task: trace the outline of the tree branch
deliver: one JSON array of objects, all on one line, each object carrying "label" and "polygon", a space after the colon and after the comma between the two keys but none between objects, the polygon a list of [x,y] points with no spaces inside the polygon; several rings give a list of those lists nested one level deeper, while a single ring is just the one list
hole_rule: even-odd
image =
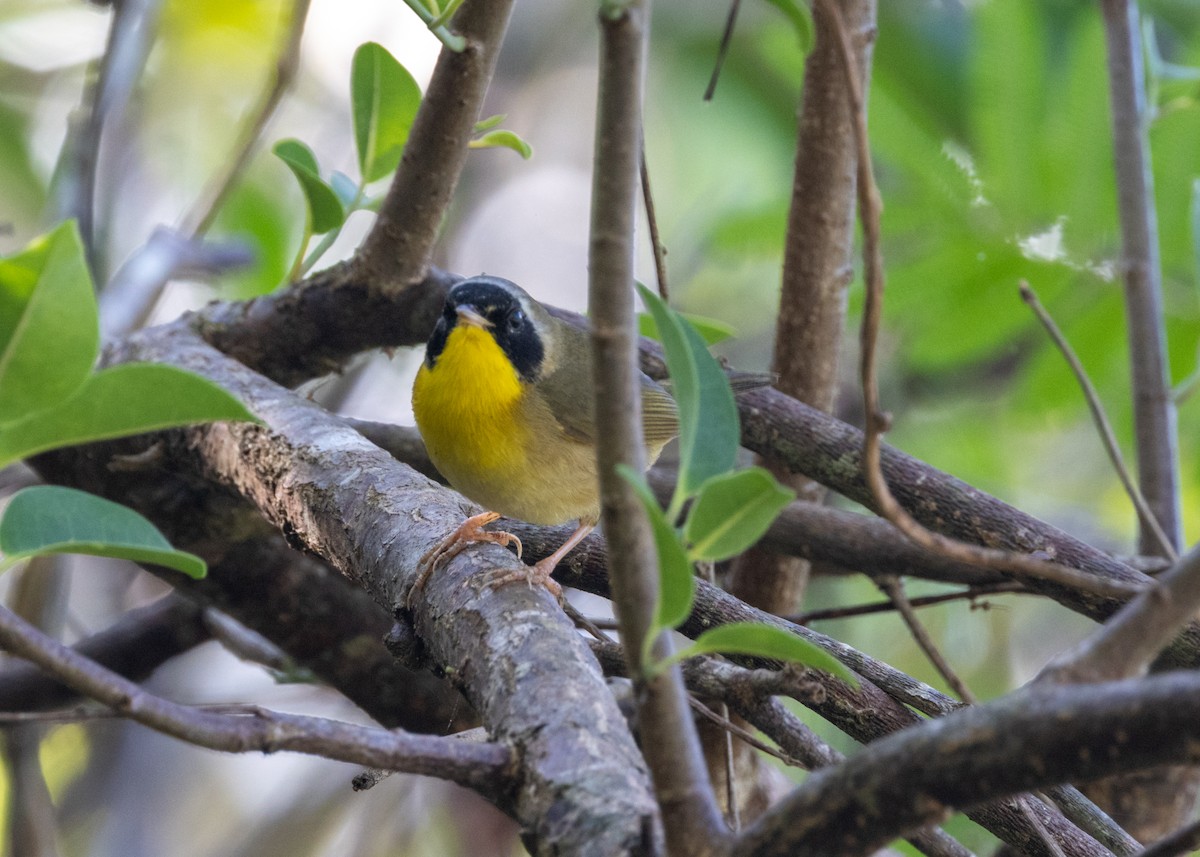
[{"label": "tree branch", "polygon": [[737,853],[759,857],[811,852],[832,856],[868,853],[903,832],[938,819],[950,808],[967,807],[1027,789],[1200,758],[1200,675],[1175,673],[1141,680],[1064,688],[1032,688],[922,724],[867,747],[840,767],[814,775],[741,837]]},{"label": "tree branch", "polygon": [[[496,589],[470,584],[481,563],[506,571],[522,568],[511,554],[497,546],[478,546],[463,552],[431,578],[416,605],[414,625],[429,654],[467,695],[492,735],[515,746],[523,763],[513,811],[539,849],[571,851],[586,843],[602,852],[652,851],[654,806],[644,765],[589,651],[546,592],[513,585]],[[418,575],[417,558],[462,520],[461,500],[402,466],[316,406],[270,383],[200,342],[183,323],[132,335],[109,359],[141,359],[184,366],[221,384],[268,422],[272,429],[246,424],[217,424],[174,433],[164,439],[172,466],[230,486],[247,498],[295,544],[322,556],[367,590],[389,612],[404,614],[407,591]]]},{"label": "tree branch", "polygon": [[451,25],[468,42],[462,52],[443,48],[411,129],[400,166],[379,211],[377,220],[351,262],[351,278],[387,290],[401,291],[427,276],[432,250],[467,156],[469,142],[494,70],[514,0],[473,0],[462,5]]},{"label": "tree branch", "polygon": [[[669,852],[704,856],[722,841],[725,831],[708,776],[679,671],[674,668],[648,679],[641,643],[651,632],[658,595],[657,554],[646,515],[634,490],[615,470],[621,464],[640,474],[646,467],[641,424],[641,399],[634,316],[634,228],[641,148],[642,91],[649,11],[647,0],[601,6],[600,22],[601,41],[589,252],[589,295],[596,423],[606,429],[597,433],[597,463],[600,485],[602,522],[607,534],[614,608],[623,639],[631,641],[626,650],[643,740],[642,747],[653,778]],[[668,657],[672,649],[668,633],[660,631],[650,647],[655,658]]]},{"label": "tree branch", "polygon": [[[80,642],[74,648],[81,656],[132,681],[139,681],[147,677],[161,664],[209,639],[210,635],[201,617],[202,609],[179,598],[167,597],[146,607],[128,613],[115,625]],[[0,710],[8,712],[45,710],[69,704],[77,699],[77,694],[32,665],[17,664],[0,671]]]},{"label": "tree branch", "polygon": [[[1178,552],[1181,544],[1181,526],[1177,424],[1171,392],[1163,322],[1161,272],[1146,120],[1140,16],[1136,0],[1101,0],[1105,27],[1119,215],[1122,238],[1122,267],[1129,336],[1136,441],[1140,485],[1154,515]],[[1142,525],[1139,552],[1154,555],[1162,550],[1150,528]]]},{"label": "tree branch", "polygon": [[180,705],[155,696],[48,637],[6,609],[0,608],[0,644],[8,651],[34,663],[80,693],[100,701],[124,715],[155,730],[210,749],[232,752],[291,750],[349,762],[450,779],[497,799],[506,792],[512,773],[513,751],[498,744],[480,744],[366,727],[318,718],[265,711],[251,718],[215,714]]}]

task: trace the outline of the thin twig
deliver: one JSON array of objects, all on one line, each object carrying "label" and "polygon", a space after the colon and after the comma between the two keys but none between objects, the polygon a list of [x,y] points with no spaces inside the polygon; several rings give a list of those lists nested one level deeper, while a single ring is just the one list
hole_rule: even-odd
[{"label": "thin twig", "polygon": [[511,750],[496,744],[475,744],[355,725],[321,718],[262,711],[246,716],[217,714],[174,703],[154,695],[47,636],[7,609],[0,608],[0,646],[17,656],[30,660],[81,694],[100,701],[122,715],[165,734],[210,749],[231,752],[290,750],[363,765],[371,765],[441,777],[496,795],[497,786],[507,780],[512,759]]},{"label": "thin twig", "polygon": [[730,46],[740,6],[741,0],[732,0],[719,46],[712,74],[703,96],[703,101],[711,101],[714,96],[718,80]]},{"label": "thin twig", "polygon": [[[971,609],[990,609],[991,605],[986,601],[975,604],[976,599],[989,595],[1028,592],[1023,585],[1014,581],[1007,581],[999,583],[976,586],[962,591],[908,599],[909,606],[919,608],[963,600],[972,601]],[[892,611],[896,609],[895,601],[888,600],[874,603],[808,611],[784,618],[796,624],[807,625],[813,622],[849,618]]]},{"label": "thin twig", "polygon": [[1130,586],[1106,580],[1030,555],[984,547],[959,541],[926,529],[901,506],[889,489],[881,467],[882,434],[889,428],[890,417],[880,409],[875,360],[884,285],[884,276],[880,236],[880,214],[882,205],[871,162],[862,88],[853,61],[853,47],[836,4],[829,0],[819,0],[815,8],[829,17],[841,45],[840,55],[852,106],[858,162],[858,183],[859,214],[863,229],[863,252],[865,260],[866,299],[861,330],[861,380],[866,418],[863,440],[862,463],[865,478],[879,512],[916,543],[952,558],[1020,576],[1036,577],[1097,594],[1111,596],[1126,595],[1132,590]]},{"label": "thin twig", "polygon": [[1164,531],[1129,472],[1110,423],[1094,386],[1074,351],[1059,328],[1027,282],[1022,280],[1019,285],[1021,297],[1035,314],[1063,356],[1081,388],[1094,422],[1113,466],[1120,480],[1132,502],[1144,528],[1153,533],[1163,554],[1173,562],[1178,559],[1178,552]]},{"label": "thin twig", "polygon": [[788,766],[801,768],[805,767],[799,760],[789,755],[781,750],[762,741],[747,730],[738,725],[727,716],[722,716],[692,696],[689,701],[693,710],[732,736],[736,736],[748,745],[781,761]]},{"label": "thin twig", "polygon": [[945,659],[926,629],[919,621],[899,579],[893,576],[879,578],[878,585],[889,597],[904,621],[915,641],[944,679],[964,703],[976,704],[978,700]]},{"label": "thin twig", "polygon": [[664,302],[669,303],[669,293],[665,258],[666,252],[660,236],[651,186],[650,176],[646,158],[644,137],[640,145],[640,175],[642,194],[649,230],[649,234],[655,266],[658,292]]},{"label": "thin twig", "polygon": [[[1137,0],[1102,0],[1100,4],[1104,22],[1119,219],[1122,241],[1121,264],[1127,320],[1139,482],[1151,509],[1177,551],[1182,543],[1176,410],[1171,394],[1162,305],[1162,277],[1146,116],[1144,66]],[[1156,537],[1143,527],[1139,540],[1141,553],[1155,553]]]}]

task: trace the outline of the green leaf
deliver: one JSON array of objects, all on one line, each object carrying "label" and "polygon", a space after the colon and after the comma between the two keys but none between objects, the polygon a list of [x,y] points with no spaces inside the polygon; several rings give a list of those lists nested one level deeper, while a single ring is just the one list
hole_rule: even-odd
[{"label": "green leaf", "polygon": [[[689,313],[680,313],[697,331],[708,347],[736,336],[737,332],[736,328],[720,320]],[[639,334],[661,342],[658,332],[658,328],[653,316],[648,313],[639,313],[637,317]]]},{"label": "green leaf", "polygon": [[473,129],[475,134],[482,134],[497,127],[505,120],[507,114],[496,114],[476,122]]},{"label": "green leaf", "polygon": [[351,80],[352,111],[358,157],[364,185],[391,174],[398,165],[421,99],[420,88],[407,70],[384,48],[376,43],[365,43],[358,48],[353,58]]},{"label": "green leaf", "polygon": [[651,525],[659,560],[659,600],[655,614],[655,621],[647,639],[653,639],[659,630],[673,628],[683,622],[690,614],[695,590],[695,583],[692,570],[676,531],[671,527],[657,501],[641,474],[624,465],[618,465],[617,471],[633,488],[644,506]]},{"label": "green leaf", "polygon": [[507,130],[494,130],[486,133],[482,136],[469,142],[469,148],[478,149],[504,147],[514,150],[527,160],[531,158],[533,153],[532,147],[527,142],[514,132]]},{"label": "green leaf", "polygon": [[795,498],[795,492],[781,486],[769,472],[759,466],[711,478],[705,483],[689,513],[684,532],[685,542],[689,545],[688,558],[692,561],[720,561],[739,554],[758,541],[783,508]]},{"label": "green leaf", "polygon": [[74,393],[86,379],[96,359],[99,347],[98,313],[91,278],[87,268],[83,248],[74,222],[66,222],[16,255],[0,260],[0,426],[17,421],[36,411],[56,405]]},{"label": "green leaf", "polygon": [[146,432],[182,425],[220,420],[257,420],[238,399],[208,380],[176,367],[157,364],[125,364],[99,371],[90,377],[74,396],[53,408],[29,415],[26,419],[0,428],[0,466],[49,449]]},{"label": "green leaf", "polygon": [[720,366],[708,351],[696,330],[652,292],[639,284],[639,292],[654,318],[661,336],[672,385],[672,393],[678,405],[680,425],[679,452],[680,461],[677,487],[667,517],[673,521],[687,496],[692,496],[708,478],[729,471],[733,465],[739,440],[739,420],[731,389]]},{"label": "green leaf", "polygon": [[110,501],[78,490],[56,486],[34,486],[22,490],[13,496],[0,519],[0,551],[6,555],[0,568],[6,568],[23,559],[49,554],[71,553],[121,558],[169,567],[197,579],[206,575],[206,563],[195,555],[173,549],[167,540],[150,522],[133,510]]},{"label": "green leaf", "polygon": [[285,139],[275,144],[273,151],[289,168],[297,179],[306,198],[312,233],[323,234],[341,226],[345,219],[345,211],[337,193],[321,179],[316,158],[305,144],[295,139]]},{"label": "green leaf", "polygon": [[718,626],[703,633],[690,645],[676,652],[660,665],[660,669],[690,657],[713,653],[749,655],[799,663],[828,673],[856,687],[860,684],[854,674],[837,659],[812,643],[777,627],[757,622],[738,622]]}]

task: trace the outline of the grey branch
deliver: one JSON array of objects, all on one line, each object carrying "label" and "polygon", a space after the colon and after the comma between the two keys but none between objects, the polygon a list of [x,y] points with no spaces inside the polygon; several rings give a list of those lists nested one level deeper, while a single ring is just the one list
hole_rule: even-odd
[{"label": "grey branch", "polygon": [[33,662],[81,694],[105,703],[117,712],[158,731],[207,748],[229,752],[271,752],[290,750],[348,762],[446,778],[491,795],[504,792],[512,773],[513,752],[500,744],[480,744],[361,726],[319,718],[268,712],[249,717],[222,715],[183,706],[155,696],[47,636],[6,609],[0,608],[0,644],[9,652]]},{"label": "grey branch", "polygon": [[[417,602],[413,623],[430,656],[466,694],[495,739],[512,744],[522,759],[521,788],[511,795],[514,816],[525,826],[540,852],[601,853],[640,852],[656,813],[644,764],[590,652],[547,593],[513,585],[493,590],[477,582],[479,568],[516,569],[518,560],[500,547],[487,546],[465,551],[431,578]],[[372,595],[386,610],[402,613],[407,592],[417,574],[416,558],[463,519],[462,501],[391,458],[318,407],[269,382],[204,344],[185,324],[136,333],[109,357],[169,362],[199,372],[230,390],[268,423],[269,429],[249,424],[216,424],[173,434],[167,442],[174,465],[234,488],[288,535],[290,541],[324,557]]]}]

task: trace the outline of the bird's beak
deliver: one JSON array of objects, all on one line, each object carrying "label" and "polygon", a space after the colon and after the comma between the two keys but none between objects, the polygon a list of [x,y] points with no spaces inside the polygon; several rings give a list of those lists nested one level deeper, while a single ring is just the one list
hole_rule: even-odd
[{"label": "bird's beak", "polygon": [[474,306],[467,304],[455,306],[459,321],[486,330],[493,328],[493,323],[481,314],[478,311]]}]

